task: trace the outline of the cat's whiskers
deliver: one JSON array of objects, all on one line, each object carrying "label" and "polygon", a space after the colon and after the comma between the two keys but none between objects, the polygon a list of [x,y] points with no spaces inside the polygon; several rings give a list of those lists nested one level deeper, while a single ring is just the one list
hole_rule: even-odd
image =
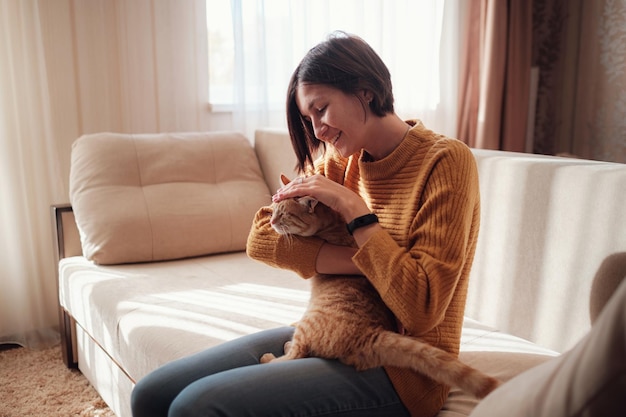
[{"label": "cat's whiskers", "polygon": [[293,234],[289,233],[288,228],[285,226],[281,224],[273,226],[276,232],[282,236],[283,236],[289,246],[292,246],[293,242]]},{"label": "cat's whiskers", "polygon": [[283,236],[285,236],[285,238],[289,246],[292,246],[293,244],[293,239],[294,239],[292,234],[288,233],[284,233]]}]

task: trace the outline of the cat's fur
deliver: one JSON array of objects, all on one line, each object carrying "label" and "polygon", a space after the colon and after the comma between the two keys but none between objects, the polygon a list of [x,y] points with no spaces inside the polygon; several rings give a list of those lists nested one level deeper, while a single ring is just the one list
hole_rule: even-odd
[{"label": "cat's fur", "polygon": [[[409,368],[443,384],[458,387],[480,398],[485,396],[499,385],[499,381],[461,362],[453,355],[418,339],[400,334],[394,331],[397,327],[395,319],[376,291],[366,278],[360,276],[318,275],[311,279],[311,297],[305,314],[297,324],[292,341],[285,344],[285,355],[277,358],[269,352],[261,357],[262,363],[295,359],[313,356],[339,360],[360,370],[384,366]],[[317,236],[331,243],[345,246],[354,245],[354,241],[347,231],[345,223],[338,213],[308,197],[296,199],[289,199],[273,204],[272,227],[282,235]]]}]

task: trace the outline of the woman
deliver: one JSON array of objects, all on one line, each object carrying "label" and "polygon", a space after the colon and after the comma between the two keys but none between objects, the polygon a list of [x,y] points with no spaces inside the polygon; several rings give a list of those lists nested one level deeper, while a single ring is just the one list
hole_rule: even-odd
[{"label": "woman", "polygon": [[[397,319],[399,332],[418,337],[448,351],[458,353],[469,272],[475,249],[479,223],[479,198],[477,174],[473,155],[462,142],[429,132],[419,121],[403,121],[394,112],[390,74],[379,56],[360,38],[337,32],[308,52],[293,74],[288,90],[287,107],[289,131],[301,171],[308,173],[277,191],[274,201],[308,194],[341,213],[352,231],[359,248],[336,247],[314,237],[287,241],[272,230],[269,223],[270,206],[261,209],[256,215],[248,241],[248,256],[278,267],[291,269],[306,278],[316,274],[358,274],[367,277]],[[257,365],[263,352],[282,354],[284,342],[292,338],[292,327],[263,332],[233,341],[159,368],[139,383],[133,393],[132,405],[134,417],[153,416],[434,416],[448,396],[449,388],[403,368],[373,369],[361,372],[333,360],[310,358],[269,365]],[[321,160],[313,160],[321,145],[325,150]]]}]

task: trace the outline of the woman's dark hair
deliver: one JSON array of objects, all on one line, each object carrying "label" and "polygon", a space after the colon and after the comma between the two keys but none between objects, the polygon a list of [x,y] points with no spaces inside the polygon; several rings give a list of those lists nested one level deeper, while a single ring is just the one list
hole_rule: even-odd
[{"label": "woman's dark hair", "polygon": [[364,90],[372,93],[372,101],[368,104],[374,114],[381,117],[394,111],[394,103],[390,73],[381,58],[366,42],[359,37],[341,32],[333,32],[327,39],[314,47],[308,52],[294,71],[289,83],[287,95],[287,122],[292,144],[298,160],[298,170],[303,173],[307,167],[313,165],[313,156],[324,143],[315,137],[312,124],[302,116],[296,102],[297,87],[302,84],[321,84],[336,88],[344,93],[356,95]]}]

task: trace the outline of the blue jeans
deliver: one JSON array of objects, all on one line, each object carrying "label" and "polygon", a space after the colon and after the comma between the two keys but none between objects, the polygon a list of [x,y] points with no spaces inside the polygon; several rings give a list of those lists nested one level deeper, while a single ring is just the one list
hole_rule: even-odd
[{"label": "blue jeans", "polygon": [[181,417],[185,416],[204,417],[218,416],[231,417],[258,416],[287,417],[332,416],[395,417],[410,416],[401,402],[384,370],[380,368],[360,372],[335,360],[312,358],[260,365],[258,360],[263,353],[271,352],[277,356],[282,355],[284,342],[291,339],[293,328],[286,327],[262,332],[222,344],[186,358],[171,362],[157,369],[138,382],[132,393],[131,406],[134,417]]}]

